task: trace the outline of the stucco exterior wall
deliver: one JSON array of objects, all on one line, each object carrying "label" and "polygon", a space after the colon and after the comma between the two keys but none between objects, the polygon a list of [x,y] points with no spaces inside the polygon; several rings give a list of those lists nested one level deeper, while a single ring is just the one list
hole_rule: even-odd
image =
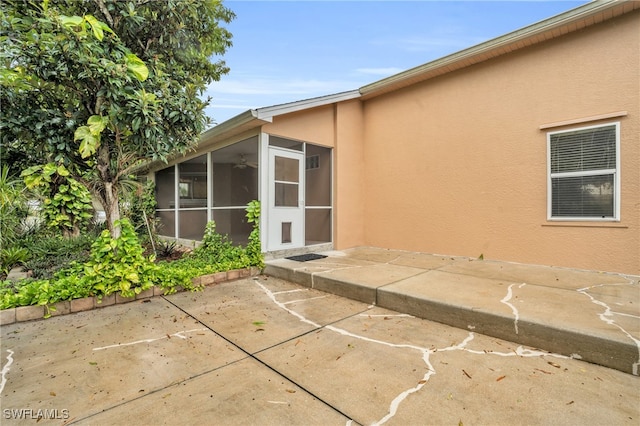
[{"label": "stucco exterior wall", "polygon": [[[364,243],[368,245],[454,255],[476,256],[511,261],[640,274],[640,65],[640,13],[636,11],[596,26],[395,92],[367,100],[363,105],[364,153]],[[621,222],[547,222],[547,165],[546,130],[538,129],[543,124],[607,113],[627,110],[626,117],[551,129],[556,130],[614,121],[621,123]],[[343,144],[338,141],[338,165],[344,161]]]},{"label": "stucco exterior wall", "polygon": [[312,143],[328,147],[334,147],[335,142],[334,125],[334,105],[328,105],[322,107],[275,117],[272,123],[266,124],[261,128],[263,132],[283,137]]},{"label": "stucco exterior wall", "polygon": [[366,203],[365,194],[365,151],[363,135],[363,124],[362,103],[358,100],[336,104],[336,122],[335,126],[336,144],[334,155],[334,248],[339,249],[364,245],[366,240],[365,235],[365,226],[367,213],[365,209]]}]

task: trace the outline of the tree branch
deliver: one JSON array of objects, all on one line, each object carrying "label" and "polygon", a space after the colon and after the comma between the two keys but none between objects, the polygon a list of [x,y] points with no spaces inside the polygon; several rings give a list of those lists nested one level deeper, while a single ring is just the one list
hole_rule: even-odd
[{"label": "tree branch", "polygon": [[112,26],[112,29],[114,25],[114,21],[103,0],[94,0],[103,14],[107,20],[111,28]]}]

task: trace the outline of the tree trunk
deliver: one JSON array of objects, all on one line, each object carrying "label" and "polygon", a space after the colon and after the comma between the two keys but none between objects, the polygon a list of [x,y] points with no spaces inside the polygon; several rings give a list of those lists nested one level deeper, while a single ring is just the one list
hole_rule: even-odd
[{"label": "tree trunk", "polygon": [[108,229],[113,239],[120,237],[120,227],[115,225],[115,222],[120,219],[120,215],[118,199],[118,187],[111,182],[104,182],[104,195],[103,206],[105,210],[106,220]]}]

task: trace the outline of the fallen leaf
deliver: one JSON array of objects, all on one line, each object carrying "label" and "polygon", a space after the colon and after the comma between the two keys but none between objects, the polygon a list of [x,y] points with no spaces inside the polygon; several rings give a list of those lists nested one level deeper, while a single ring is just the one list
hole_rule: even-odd
[{"label": "fallen leaf", "polygon": [[255,332],[264,331],[266,330],[262,328],[257,328],[255,331]]},{"label": "fallen leaf", "polygon": [[144,389],[140,389],[139,392],[139,393],[144,392]]},{"label": "fallen leaf", "polygon": [[574,403],[573,399],[571,402],[570,400],[567,404],[566,402],[566,405],[570,405]]},{"label": "fallen leaf", "polygon": [[341,357],[341,355],[339,355],[336,359],[336,361],[340,359]]},{"label": "fallen leaf", "polygon": [[561,366],[553,362],[549,361],[547,363],[552,366],[556,368],[561,368]]},{"label": "fallen leaf", "polygon": [[423,384],[427,383],[427,380],[423,380],[425,379],[421,380],[417,383],[419,384]]},{"label": "fallen leaf", "polygon": [[95,365],[93,366],[97,365],[97,362],[89,362],[90,365]]},{"label": "fallen leaf", "polygon": [[506,376],[503,375],[503,376],[498,377],[496,380],[496,381],[500,381],[504,379]]},{"label": "fallen leaf", "polygon": [[468,374],[463,368],[462,372],[470,379],[472,378],[470,374],[469,376],[469,372]]},{"label": "fallen leaf", "polygon": [[458,426],[463,426],[463,423],[460,419]]},{"label": "fallen leaf", "polygon": [[170,395],[171,397],[171,393],[169,393],[164,395],[163,394],[162,399],[169,397]]},{"label": "fallen leaf", "polygon": [[291,393],[296,393],[296,391],[291,389],[286,389],[286,392]]},{"label": "fallen leaf", "polygon": [[50,396],[54,396],[55,398],[56,394],[56,393],[52,391],[51,393],[50,391]]}]

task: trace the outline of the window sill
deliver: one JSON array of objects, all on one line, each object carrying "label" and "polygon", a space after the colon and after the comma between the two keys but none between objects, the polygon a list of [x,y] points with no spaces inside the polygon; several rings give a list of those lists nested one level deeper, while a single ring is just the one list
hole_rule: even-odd
[{"label": "window sill", "polygon": [[573,221],[571,222],[547,222],[542,224],[541,226],[546,227],[567,227],[590,228],[615,228],[626,229],[630,228],[626,225],[623,225],[617,222],[599,222],[587,221],[583,222],[577,221]]}]

